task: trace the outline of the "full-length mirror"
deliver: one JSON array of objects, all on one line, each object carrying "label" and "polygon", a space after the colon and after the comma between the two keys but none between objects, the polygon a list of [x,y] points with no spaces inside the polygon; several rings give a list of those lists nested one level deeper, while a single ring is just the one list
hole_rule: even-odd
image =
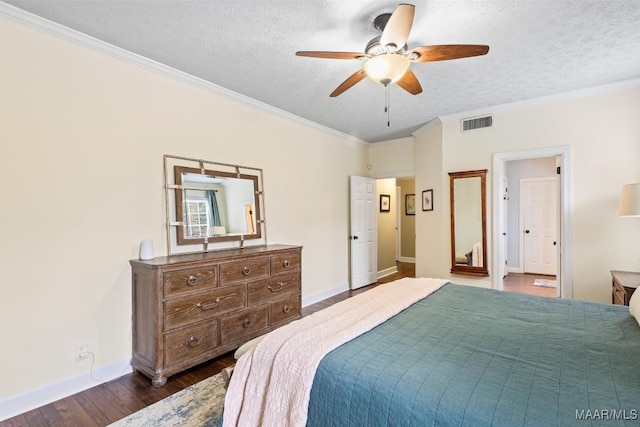
[{"label": "full-length mirror", "polygon": [[486,169],[460,172],[450,172],[450,199],[451,231],[451,254],[452,262],[451,273],[484,276],[488,276],[487,262],[486,219]]},{"label": "full-length mirror", "polygon": [[252,168],[165,155],[165,175],[167,194],[168,242],[169,253],[178,253],[209,250],[229,245],[236,240],[242,248],[245,240],[262,239],[264,234],[264,214],[261,201],[263,196],[261,170]]}]

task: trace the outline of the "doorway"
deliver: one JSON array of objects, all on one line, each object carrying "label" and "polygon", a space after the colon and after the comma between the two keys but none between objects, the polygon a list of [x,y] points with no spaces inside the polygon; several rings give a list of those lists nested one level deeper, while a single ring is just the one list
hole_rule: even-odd
[{"label": "doorway", "polygon": [[[519,262],[524,250],[520,250],[520,242],[526,240],[519,238],[527,233],[520,223],[521,216],[519,202],[514,213],[512,200],[519,197],[515,194],[520,188],[519,184],[521,176],[514,182],[509,173],[510,168],[527,165],[526,161],[532,161],[530,164],[539,163],[545,159],[556,176],[557,202],[555,213],[557,236],[551,243],[556,242],[555,249],[550,252],[555,256],[557,288],[556,297],[572,298],[571,250],[572,246],[570,218],[570,181],[571,177],[570,146],[560,146],[533,150],[494,154],[494,195],[499,195],[493,198],[493,225],[492,229],[493,253],[493,271],[497,273],[493,275],[493,288],[504,290],[504,276],[512,273],[525,274],[524,262]],[[513,246],[507,242],[518,241],[518,248],[514,254]],[[505,181],[509,183],[510,188],[504,188]],[[503,239],[508,244],[499,244]]]}]

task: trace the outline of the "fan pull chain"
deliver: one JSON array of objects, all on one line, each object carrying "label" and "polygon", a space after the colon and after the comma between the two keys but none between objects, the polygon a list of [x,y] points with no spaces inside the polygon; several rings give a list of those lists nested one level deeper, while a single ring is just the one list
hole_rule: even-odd
[{"label": "fan pull chain", "polygon": [[389,102],[389,89],[388,85],[389,84],[385,85],[385,108],[384,110],[386,114],[387,112],[387,126],[390,127],[390,121]]}]

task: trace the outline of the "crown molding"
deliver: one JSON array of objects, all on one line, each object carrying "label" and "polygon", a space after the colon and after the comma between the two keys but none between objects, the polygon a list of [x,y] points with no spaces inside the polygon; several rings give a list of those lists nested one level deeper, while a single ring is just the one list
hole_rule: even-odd
[{"label": "crown molding", "polygon": [[415,141],[415,137],[411,136],[409,137],[405,137],[389,140],[373,142],[368,145],[371,147],[399,144],[406,143],[414,143]]},{"label": "crown molding", "polygon": [[[453,120],[458,120],[466,118],[504,112],[538,106],[543,106],[555,103],[575,100],[635,88],[640,88],[640,78],[636,78],[618,82],[581,89],[520,101],[504,104],[489,106],[483,108],[445,115],[438,117],[443,122],[449,122]],[[424,130],[422,128],[415,132]]]},{"label": "crown molding", "polygon": [[6,19],[80,46],[93,50],[173,79],[208,91],[224,97],[279,116],[357,144],[369,145],[369,142],[309,120],[257,100],[222,87],[187,73],[129,51],[36,15],[0,1],[0,16]]},{"label": "crown molding", "polygon": [[437,126],[442,124],[442,122],[441,117],[436,117],[428,122],[424,125],[413,132],[412,135],[416,138],[418,137],[430,129]]}]

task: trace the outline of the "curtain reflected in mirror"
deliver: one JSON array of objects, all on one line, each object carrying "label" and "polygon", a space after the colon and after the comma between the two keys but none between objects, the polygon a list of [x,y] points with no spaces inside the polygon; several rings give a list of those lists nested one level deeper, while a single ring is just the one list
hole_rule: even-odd
[{"label": "curtain reflected in mirror", "polygon": [[486,170],[474,170],[476,171],[453,172],[449,173],[450,177],[451,231],[451,255],[452,261],[451,273],[484,276],[488,275],[487,263],[486,226]]}]

